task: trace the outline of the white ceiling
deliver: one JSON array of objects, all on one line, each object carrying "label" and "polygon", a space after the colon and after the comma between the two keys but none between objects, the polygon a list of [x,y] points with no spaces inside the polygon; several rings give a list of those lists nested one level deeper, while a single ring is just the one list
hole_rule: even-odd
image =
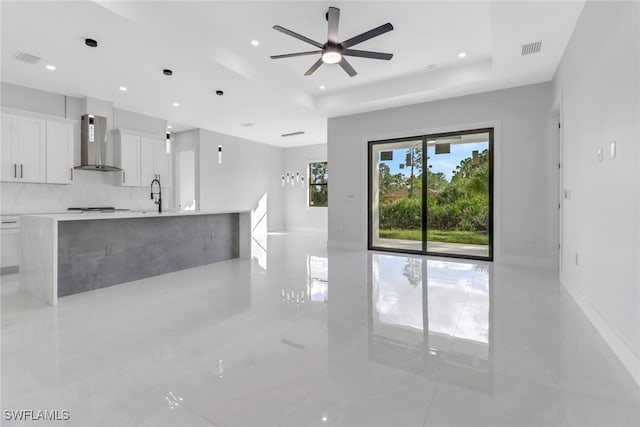
[{"label": "white ceiling", "polygon": [[[115,107],[166,119],[180,129],[199,127],[283,147],[327,142],[326,118],[551,80],[581,11],[583,1],[553,2],[422,2],[334,1],[243,2],[193,1],[169,2],[131,1],[19,2],[1,1],[1,81],[78,97],[91,97],[113,101]],[[359,74],[351,79],[338,65],[324,65],[309,78],[302,75],[318,59],[314,56],[272,60],[268,56],[316,49],[271,28],[278,24],[324,44],[328,28],[324,15],[329,6],[340,7],[339,39],[344,40],[390,21],[395,30],[363,43],[353,48],[393,53],[391,62],[351,57],[347,58]],[[521,57],[521,44],[543,40],[542,53]],[[44,58],[33,66],[12,59],[18,50]],[[83,44],[86,37],[96,38],[100,46],[91,49]],[[305,130],[305,135],[282,138],[281,134]],[[175,75],[166,78],[161,69],[171,68]],[[56,71],[45,70],[46,63],[56,65]],[[460,51],[468,52],[466,59],[457,58]],[[254,48],[249,41],[260,40],[260,45]],[[428,64],[437,64],[437,70],[429,71]],[[225,91],[222,97],[215,95],[217,88]],[[127,86],[128,92],[120,92],[119,86]],[[247,122],[256,123],[251,127],[240,126]]]}]

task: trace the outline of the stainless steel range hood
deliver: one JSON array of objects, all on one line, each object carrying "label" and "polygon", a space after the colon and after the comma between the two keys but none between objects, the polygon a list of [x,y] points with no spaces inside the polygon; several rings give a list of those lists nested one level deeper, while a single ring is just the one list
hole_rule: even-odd
[{"label": "stainless steel range hood", "polygon": [[84,114],[81,119],[81,165],[74,169],[98,171],[103,172],[120,171],[123,169],[113,166],[106,165],[107,133],[107,118],[88,114]]}]

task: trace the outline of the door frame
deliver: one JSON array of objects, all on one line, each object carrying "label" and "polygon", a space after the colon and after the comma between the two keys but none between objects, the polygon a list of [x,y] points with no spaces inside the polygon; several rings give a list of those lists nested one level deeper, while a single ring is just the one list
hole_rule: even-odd
[{"label": "door frame", "polygon": [[[484,261],[494,261],[494,208],[495,200],[494,196],[495,154],[495,135],[497,126],[491,125],[479,128],[473,127],[462,130],[427,133],[415,136],[372,140],[367,141],[367,250],[414,254]],[[488,201],[489,207],[488,233],[489,239],[489,253],[487,257],[480,257],[471,255],[449,254],[438,252],[428,252],[427,247],[427,192],[427,176],[425,172],[428,166],[426,152],[428,139],[465,135],[485,132],[489,134],[489,197]],[[372,184],[373,146],[388,143],[396,143],[421,140],[423,152],[422,197],[422,250],[378,247],[373,245],[373,223],[372,219],[374,201]]]}]

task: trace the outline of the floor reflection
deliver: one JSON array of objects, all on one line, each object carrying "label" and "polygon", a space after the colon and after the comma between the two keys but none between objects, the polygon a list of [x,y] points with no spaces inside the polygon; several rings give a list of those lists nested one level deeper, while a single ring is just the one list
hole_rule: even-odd
[{"label": "floor reflection", "polygon": [[[370,285],[369,334],[370,360],[429,376],[437,366],[439,375],[443,375],[456,383],[472,375],[474,385],[483,387],[489,384],[492,356],[491,321],[492,315],[491,264],[462,261],[447,261],[402,255],[369,253]],[[478,375],[485,374],[487,381],[478,381]]]}]

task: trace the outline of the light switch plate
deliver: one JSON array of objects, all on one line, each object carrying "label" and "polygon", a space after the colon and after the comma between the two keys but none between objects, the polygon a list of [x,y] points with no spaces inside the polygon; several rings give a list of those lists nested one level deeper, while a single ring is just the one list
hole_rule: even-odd
[{"label": "light switch plate", "polygon": [[603,147],[601,146],[597,148],[597,160],[601,162],[603,161]]},{"label": "light switch plate", "polygon": [[611,142],[610,149],[610,155],[611,159],[615,159],[616,157],[616,142],[615,140]]}]

